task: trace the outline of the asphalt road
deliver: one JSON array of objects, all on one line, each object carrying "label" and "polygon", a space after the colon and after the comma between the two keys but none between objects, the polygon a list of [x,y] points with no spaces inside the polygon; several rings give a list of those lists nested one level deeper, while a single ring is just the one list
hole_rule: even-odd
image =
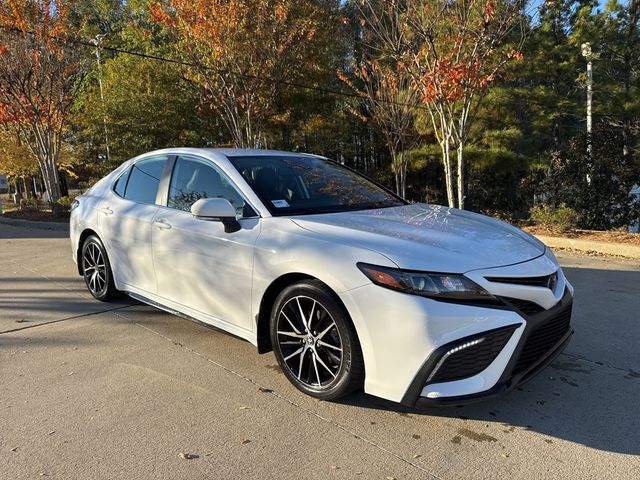
[{"label": "asphalt road", "polygon": [[[640,478],[640,265],[623,260],[558,255],[576,289],[573,339],[566,352],[533,381],[499,400],[459,408],[410,410],[365,394],[356,394],[340,403],[325,403],[306,397],[290,386],[278,368],[272,354],[258,355],[252,345],[223,333],[128,300],[106,305],[90,299],[70,257],[69,242],[62,234],[0,225],[0,479],[42,478],[79,479],[329,478],[399,479],[410,478]],[[195,458],[180,458],[181,452]]]}]

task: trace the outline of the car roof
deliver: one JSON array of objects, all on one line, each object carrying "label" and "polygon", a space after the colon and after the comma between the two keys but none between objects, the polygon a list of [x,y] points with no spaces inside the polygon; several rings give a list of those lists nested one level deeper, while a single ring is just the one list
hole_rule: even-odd
[{"label": "car roof", "polygon": [[249,157],[273,157],[296,156],[308,157],[312,158],[327,159],[323,156],[299,152],[292,152],[275,150],[259,149],[237,148],[204,148],[182,147],[173,147],[147,152],[130,159],[135,161],[155,155],[161,154],[170,155],[193,154],[207,155],[220,158]]},{"label": "car roof", "polygon": [[258,156],[289,156],[293,155],[318,157],[318,155],[309,154],[301,152],[292,152],[276,150],[259,149],[237,148],[204,148],[201,150],[204,150],[222,154],[228,157]]}]

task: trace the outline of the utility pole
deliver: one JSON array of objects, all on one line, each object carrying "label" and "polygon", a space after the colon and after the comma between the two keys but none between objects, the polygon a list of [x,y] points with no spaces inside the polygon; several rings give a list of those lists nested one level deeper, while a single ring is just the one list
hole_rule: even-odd
[{"label": "utility pole", "polygon": [[591,49],[590,43],[587,42],[582,44],[581,48],[583,57],[587,60],[587,133],[589,137],[588,148],[590,150],[590,138],[592,131],[592,87],[593,83],[592,66],[592,60],[595,58]]},{"label": "utility pole", "polygon": [[[581,51],[583,56],[587,61],[587,120],[586,124],[587,128],[587,156],[589,167],[591,167],[592,149],[592,105],[593,85],[592,62],[596,57],[592,51],[590,43],[586,42],[581,45]],[[587,173],[587,183],[591,184],[591,178],[589,173]]]},{"label": "utility pole", "polygon": [[592,62],[590,59],[587,63],[587,132],[590,136],[592,132],[592,87],[593,83],[592,68]]},{"label": "utility pole", "polygon": [[96,47],[96,53],[98,72],[98,80],[100,96],[101,100],[102,112],[102,117],[104,130],[106,157],[107,163],[110,159],[110,151],[108,129],[105,107],[102,79],[101,56],[100,43],[107,34],[99,34],[91,41]]}]

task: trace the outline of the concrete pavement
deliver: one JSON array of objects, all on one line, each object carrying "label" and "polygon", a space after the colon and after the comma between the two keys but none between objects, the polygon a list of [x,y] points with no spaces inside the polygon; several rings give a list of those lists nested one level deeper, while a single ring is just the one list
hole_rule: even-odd
[{"label": "concrete pavement", "polygon": [[[567,351],[533,381],[502,399],[460,408],[409,410],[365,394],[356,394],[339,403],[320,402],[300,394],[283,377],[272,354],[258,355],[252,345],[226,334],[125,299],[111,305],[92,301],[70,258],[69,242],[61,233],[0,226],[0,478],[127,478],[187,478],[372,478],[636,478],[640,469],[640,355],[639,351],[640,266],[629,261],[561,255],[559,259],[577,290],[573,323],[576,333]],[[196,458],[182,459],[179,453],[191,454]]]}]

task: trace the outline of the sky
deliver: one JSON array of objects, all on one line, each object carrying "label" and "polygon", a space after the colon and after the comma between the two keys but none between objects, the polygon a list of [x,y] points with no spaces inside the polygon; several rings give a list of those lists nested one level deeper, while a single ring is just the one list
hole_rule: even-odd
[{"label": "sky", "polygon": [[[536,8],[543,4],[545,0],[530,0],[531,6]],[[608,1],[609,0],[599,0],[600,7],[604,9],[604,7]],[[617,0],[622,4],[626,4],[628,0]]]},{"label": "sky", "polygon": [[[546,0],[529,0],[529,5],[527,9],[530,14],[535,21],[537,18],[537,10]],[[598,0],[600,9],[604,9],[609,0]],[[621,4],[626,5],[628,4],[628,0],[616,0]]]}]

